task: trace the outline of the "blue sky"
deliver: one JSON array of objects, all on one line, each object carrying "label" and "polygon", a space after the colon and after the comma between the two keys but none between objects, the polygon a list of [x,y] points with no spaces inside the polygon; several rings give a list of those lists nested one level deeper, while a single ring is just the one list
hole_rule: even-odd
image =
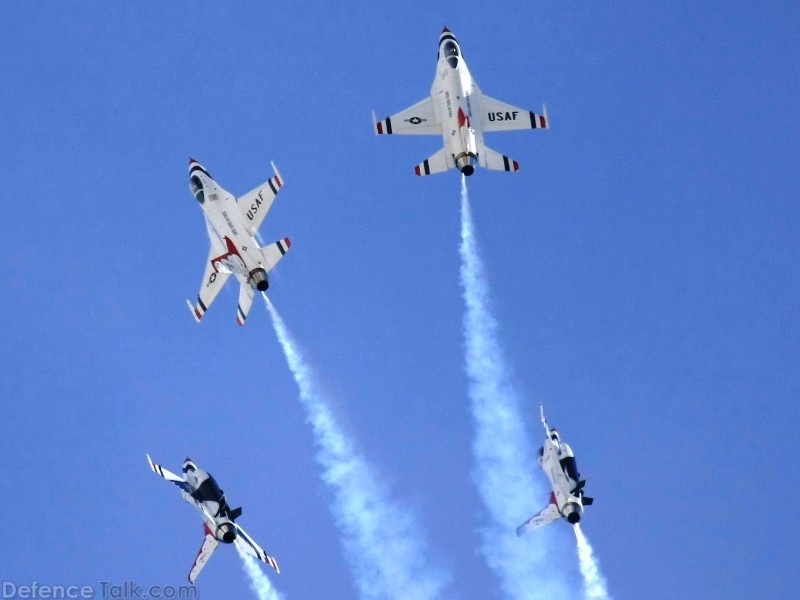
[{"label": "blue sky", "polygon": [[[521,163],[516,175],[479,171],[467,183],[499,332],[528,429],[538,439],[538,403],[571,443],[595,500],[583,523],[614,598],[764,597],[795,597],[800,534],[792,505],[799,489],[791,468],[798,454],[798,245],[800,234],[798,7],[790,2],[668,5],[633,3],[557,5],[523,2],[451,5],[368,3],[353,9],[325,3],[146,4],[53,3],[36,9],[0,4],[0,153],[7,211],[2,316],[2,472],[7,522],[0,566],[3,581],[89,584],[130,579],[147,584],[181,584],[202,539],[200,520],[168,485],[150,473],[144,453],[176,471],[187,454],[215,474],[233,505],[244,505],[243,527],[281,562],[282,575],[270,578],[287,599],[359,597],[316,461],[313,436],[266,310],[257,304],[244,329],[235,324],[236,289],[226,289],[198,327],[183,302],[197,293],[208,244],[201,214],[188,190],[187,157],[196,157],[227,190],[240,195],[266,180],[274,159],[286,183],[261,232],[266,241],[291,236],[292,250],[273,276],[270,296],[310,362],[341,424],[399,503],[417,516],[432,561],[452,575],[448,598],[504,598],[478,550],[484,507],[471,479],[473,430],[464,365],[463,304],[459,282],[459,175],[415,178],[412,167],[441,147],[437,138],[375,138],[369,111],[386,117],[424,98],[433,80],[438,34],[446,24],[457,36],[472,73],[486,94],[536,111],[547,101],[551,130],[488,135],[487,144]],[[221,549],[198,580],[202,598],[252,597],[235,551]],[[574,539],[566,524],[544,534],[577,574]]]}]

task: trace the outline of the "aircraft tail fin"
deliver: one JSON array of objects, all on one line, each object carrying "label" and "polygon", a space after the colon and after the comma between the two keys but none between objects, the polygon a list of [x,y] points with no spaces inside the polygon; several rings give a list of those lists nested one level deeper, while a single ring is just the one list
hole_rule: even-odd
[{"label": "aircraft tail fin", "polygon": [[196,579],[212,555],[219,545],[219,542],[206,524],[205,529],[205,538],[188,576],[189,582],[194,584]]},{"label": "aircraft tail fin", "polygon": [[560,514],[555,501],[555,496],[551,492],[550,503],[544,508],[516,529],[517,536],[521,536],[528,532],[550,523],[560,518]]},{"label": "aircraft tail fin", "polygon": [[241,516],[242,512],[242,507],[239,507],[230,511],[229,512],[229,518],[233,521],[234,521]]},{"label": "aircraft tail fin", "polygon": [[446,171],[455,166],[454,162],[451,157],[448,156],[444,147],[427,159],[415,167],[415,173],[419,176],[425,176]]},{"label": "aircraft tail fin", "polygon": [[255,293],[252,287],[247,283],[242,283],[240,287],[237,315],[237,321],[240,326],[244,325],[250,310],[252,306]]},{"label": "aircraft tail fin", "polygon": [[479,156],[479,165],[489,170],[506,171],[515,172],[519,170],[519,163],[485,146]]}]

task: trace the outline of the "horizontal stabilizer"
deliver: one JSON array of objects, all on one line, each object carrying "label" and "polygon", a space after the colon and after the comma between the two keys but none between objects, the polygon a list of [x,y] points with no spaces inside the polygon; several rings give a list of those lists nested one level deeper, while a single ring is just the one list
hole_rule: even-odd
[{"label": "horizontal stabilizer", "polygon": [[444,147],[430,157],[415,167],[415,173],[419,176],[424,176],[442,172],[454,167],[455,164],[451,156],[448,155]]},{"label": "horizontal stabilizer", "polygon": [[291,245],[291,241],[289,238],[285,238],[261,249],[265,261],[264,265],[267,271],[268,271],[275,267],[278,263],[289,250]]},{"label": "horizontal stabilizer", "polygon": [[586,506],[592,505],[594,501],[592,497],[584,496],[583,495],[581,499],[583,505]]},{"label": "horizontal stabilizer", "polygon": [[515,172],[519,170],[519,163],[485,146],[479,156],[479,165],[487,169],[500,171]]},{"label": "horizontal stabilizer", "polygon": [[255,293],[252,287],[247,283],[243,283],[240,287],[237,315],[237,322],[240,326],[244,325],[250,310],[252,306]]},{"label": "horizontal stabilizer", "polygon": [[275,558],[267,554],[239,525],[234,523],[238,534],[235,540],[236,545],[250,555],[256,558],[262,562],[269,565],[278,573],[280,573],[280,569]]},{"label": "horizontal stabilizer", "polygon": [[241,516],[242,512],[242,508],[240,507],[235,509],[234,509],[229,512],[229,518],[233,521],[234,521]]},{"label": "horizontal stabilizer", "polygon": [[199,323],[205,313],[215,300],[231,273],[219,272],[214,265],[215,260],[219,258],[220,249],[212,245],[206,261],[205,268],[198,295],[196,305],[187,299],[187,302],[194,318]]}]

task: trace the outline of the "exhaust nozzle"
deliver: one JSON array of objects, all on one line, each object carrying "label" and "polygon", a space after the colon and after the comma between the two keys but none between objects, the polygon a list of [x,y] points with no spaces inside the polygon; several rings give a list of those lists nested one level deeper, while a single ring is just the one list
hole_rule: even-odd
[{"label": "exhaust nozzle", "polygon": [[269,285],[265,269],[261,268],[255,268],[250,273],[250,277],[249,281],[251,286],[258,290],[262,292],[268,289]]}]

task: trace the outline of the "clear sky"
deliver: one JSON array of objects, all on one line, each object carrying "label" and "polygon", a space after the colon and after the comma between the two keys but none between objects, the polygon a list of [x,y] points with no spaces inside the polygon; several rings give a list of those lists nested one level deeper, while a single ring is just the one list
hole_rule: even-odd
[{"label": "clear sky", "polygon": [[[474,431],[464,363],[464,303],[459,282],[460,176],[455,172],[419,179],[412,168],[441,147],[440,138],[374,137],[369,112],[388,116],[424,98],[433,82],[438,35],[445,24],[456,34],[472,74],[487,95],[537,111],[547,102],[551,130],[488,134],[487,144],[521,163],[516,175],[478,170],[467,184],[501,346],[508,360],[525,427],[538,444],[538,403],[572,446],[595,501],[582,522],[614,599],[795,598],[800,584],[800,525],[796,514],[798,441],[800,176],[800,8],[795,2],[671,3],[403,3],[241,3],[0,3],[0,162],[6,211],[0,376],[5,540],[0,551],[0,580],[96,586],[99,581],[181,585],[202,539],[201,519],[147,465],[145,453],[174,471],[187,454],[215,475],[234,506],[245,507],[240,523],[282,565],[282,575],[268,577],[288,600],[360,597],[332,510],[333,494],[320,477],[314,438],[268,313],[259,301],[244,328],[236,326],[236,288],[229,284],[198,327],[183,301],[196,296],[208,247],[201,212],[188,189],[188,157],[196,157],[224,187],[238,196],[268,179],[275,160],[286,183],[261,231],[266,242],[290,236],[293,248],[273,275],[270,297],[307,358],[343,430],[374,471],[392,501],[415,517],[432,564],[451,575],[443,598],[507,598],[478,548],[486,509],[472,480]],[[253,598],[236,552],[222,547],[198,580],[201,598]],[[577,573],[574,535],[558,522],[545,535],[572,575]],[[512,530],[545,504],[544,498],[507,526]],[[532,478],[541,486],[545,476],[531,463]]]}]

